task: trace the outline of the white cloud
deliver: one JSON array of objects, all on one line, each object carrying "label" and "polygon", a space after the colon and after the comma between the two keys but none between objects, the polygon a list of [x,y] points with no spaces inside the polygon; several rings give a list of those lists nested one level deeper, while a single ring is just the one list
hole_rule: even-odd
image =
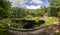
[{"label": "white cloud", "polygon": [[16,1],[17,3],[17,1],[21,2],[25,0],[8,0],[12,2]]},{"label": "white cloud", "polygon": [[41,7],[40,5],[38,6],[34,6],[30,5],[32,6],[26,6],[26,8],[31,9],[37,9]]},{"label": "white cloud", "polygon": [[[24,5],[24,4],[22,4],[26,2],[23,0],[8,0],[13,3],[12,4],[13,7],[18,6],[17,4],[22,5]],[[25,5],[26,6],[26,8],[31,9],[37,9],[41,7],[41,5],[36,6],[32,5],[31,6]],[[44,3],[40,0],[32,0],[30,3],[42,4]],[[27,0],[25,1],[29,2]]]},{"label": "white cloud", "polygon": [[14,7],[17,6],[18,3],[19,5],[23,3],[25,1],[23,0],[8,0],[13,3],[10,4]]},{"label": "white cloud", "polygon": [[29,2],[32,3],[40,4],[36,6],[34,5],[26,6],[26,8],[31,9],[37,9],[41,7],[40,3],[41,4],[43,4],[43,1],[39,0],[33,0]]},{"label": "white cloud", "polygon": [[40,0],[32,0],[32,2],[39,4],[40,2],[40,4],[44,3]]},{"label": "white cloud", "polygon": [[16,6],[16,4],[15,4],[17,0],[8,0],[13,3],[11,3],[12,6]]}]

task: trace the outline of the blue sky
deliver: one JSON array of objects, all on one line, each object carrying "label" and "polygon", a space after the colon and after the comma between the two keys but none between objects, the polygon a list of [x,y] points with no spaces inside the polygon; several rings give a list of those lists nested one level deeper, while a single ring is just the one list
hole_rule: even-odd
[{"label": "blue sky", "polygon": [[23,7],[30,9],[37,9],[41,7],[42,6],[47,6],[45,7],[49,6],[49,4],[48,0],[9,0],[12,2],[12,6]]}]

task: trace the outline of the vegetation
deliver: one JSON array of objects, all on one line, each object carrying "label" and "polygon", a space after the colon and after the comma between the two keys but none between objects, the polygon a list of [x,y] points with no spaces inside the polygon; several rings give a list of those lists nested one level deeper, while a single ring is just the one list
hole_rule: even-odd
[{"label": "vegetation", "polygon": [[55,23],[53,22],[57,22],[57,18],[53,17],[54,18],[48,18],[46,19],[44,24],[42,25],[49,25]]},{"label": "vegetation", "polygon": [[0,18],[7,17],[8,17],[8,16],[10,13],[11,6],[9,1],[5,0],[0,0]]},{"label": "vegetation", "polygon": [[6,25],[4,23],[0,22],[0,35],[8,35],[8,27],[6,27]]},{"label": "vegetation", "polygon": [[[36,27],[40,27],[40,26],[47,26],[47,25],[50,25],[53,24],[54,22],[57,22],[57,18],[54,17],[51,17],[51,18],[46,18],[44,21],[45,21],[45,23],[41,23],[41,22],[39,23],[39,20],[41,20],[39,17],[27,18],[28,20],[27,21],[32,20],[32,21],[36,21],[34,23],[32,22],[32,24],[34,24],[34,28],[36,28]],[[23,23],[23,22],[21,22],[21,19],[15,20],[12,21],[12,19],[9,18],[7,19],[7,18],[3,20],[6,23],[9,23],[10,24],[10,27],[14,27],[14,28],[20,28],[20,29],[23,29],[23,26],[24,26],[25,22]],[[27,23],[29,24],[28,22],[26,22]],[[14,23],[13,21],[15,21]],[[39,25],[39,24],[41,24]],[[23,20],[23,19],[22,19]],[[20,20],[20,21],[19,21]],[[17,21],[17,22],[16,21]],[[35,24],[34,23],[35,23]]]},{"label": "vegetation", "polygon": [[[1,19],[8,17],[10,13],[11,6],[9,1],[7,0],[0,0],[0,19]],[[7,29],[8,29],[6,25],[2,22],[0,22],[0,35],[8,35],[8,33]],[[2,20],[0,20],[0,21],[1,21]]]},{"label": "vegetation", "polygon": [[[33,25],[33,28],[40,27],[40,26],[47,26],[47,25],[50,25],[57,21],[57,17],[60,17],[60,0],[49,0],[50,3],[50,6],[47,7],[42,7],[39,9],[34,10],[34,9],[26,9],[27,8],[11,7],[11,3],[8,0],[0,0],[0,20],[2,20],[3,22],[0,22],[0,33],[1,35],[5,35],[5,33],[4,32],[8,33],[6,31],[8,30],[8,28],[6,28],[6,25],[3,24],[3,22],[5,23],[9,23],[10,24],[10,27],[19,28],[19,29],[23,29],[24,23],[22,21],[20,21],[22,17],[22,20],[25,19],[28,21],[28,19],[32,21],[33,20],[36,24]],[[41,20],[42,17],[42,20],[44,20],[45,22],[43,25],[42,23],[39,23],[39,20]],[[15,18],[15,19],[13,19],[13,21],[12,21],[12,18]],[[44,17],[46,17],[45,19],[43,19]],[[51,16],[52,18],[50,18]],[[30,24],[29,22],[28,24]],[[18,18],[16,19],[16,18]],[[14,22],[14,21],[16,21]],[[32,23],[33,24],[33,22]],[[49,18],[48,17],[49,17]],[[4,18],[4,19],[3,18]],[[47,19],[46,19],[47,18]],[[17,19],[18,19],[18,20]],[[4,34],[3,33],[4,33]]]}]

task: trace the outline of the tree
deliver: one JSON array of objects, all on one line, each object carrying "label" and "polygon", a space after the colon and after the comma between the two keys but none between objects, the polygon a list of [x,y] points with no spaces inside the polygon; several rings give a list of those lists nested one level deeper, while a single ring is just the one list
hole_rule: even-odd
[{"label": "tree", "polygon": [[[12,15],[11,15],[12,17],[16,17],[17,18],[18,17],[18,18],[21,18],[23,17],[26,16],[27,13],[25,12],[25,9],[22,8],[18,8],[18,7],[12,7],[11,11],[12,11]],[[13,15],[13,16],[12,15]]]},{"label": "tree", "polygon": [[47,8],[47,12],[49,16],[56,16],[57,17],[58,16],[58,12],[60,12],[60,1],[58,0],[50,0],[50,7]]},{"label": "tree", "polygon": [[7,0],[0,0],[0,15],[1,19],[3,17],[8,17],[9,13],[10,15],[11,3]]},{"label": "tree", "polygon": [[49,0],[50,4],[53,5],[60,4],[60,0]]}]

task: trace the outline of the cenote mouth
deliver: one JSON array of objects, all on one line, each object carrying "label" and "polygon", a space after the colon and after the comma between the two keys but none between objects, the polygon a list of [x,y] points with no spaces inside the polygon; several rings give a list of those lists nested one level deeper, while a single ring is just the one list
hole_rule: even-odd
[{"label": "cenote mouth", "polygon": [[[26,19],[24,19],[19,21],[19,20],[11,20],[17,24],[15,28],[20,28],[18,27],[19,25],[18,24],[19,24],[20,21],[23,29],[32,29],[35,28],[35,25],[36,27],[40,27],[40,25],[44,24],[45,23],[45,20],[39,20],[37,23],[35,20],[26,20]],[[12,25],[11,27],[13,27]],[[18,25],[18,26],[17,26]]]},{"label": "cenote mouth", "polygon": [[28,29],[34,28],[34,25],[40,25],[45,23],[45,21],[44,20],[40,20],[37,22],[36,22],[33,20],[22,20],[23,26],[23,28]]},{"label": "cenote mouth", "polygon": [[[57,22],[57,18],[53,18],[52,16],[51,18],[50,17],[46,19],[39,19],[37,18],[37,19],[35,18],[35,19],[21,19],[21,18],[16,19],[16,18],[11,18],[11,19],[8,19],[8,20],[6,19],[8,21],[8,24],[10,24],[10,26],[9,26],[11,29],[15,29],[15,30],[33,30],[34,29],[40,28],[44,26],[47,26],[53,24],[54,22]],[[8,20],[9,20],[9,21]]]}]

